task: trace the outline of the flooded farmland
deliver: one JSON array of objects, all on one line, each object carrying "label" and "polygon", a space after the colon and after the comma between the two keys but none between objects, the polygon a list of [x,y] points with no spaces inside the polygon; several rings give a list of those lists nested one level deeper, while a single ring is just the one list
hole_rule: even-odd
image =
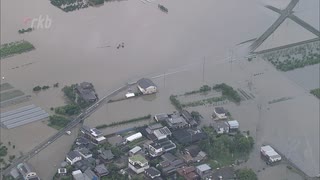
[{"label": "flooded farmland", "polygon": [[[60,90],[62,86],[85,81],[93,82],[98,94],[102,96],[127,82],[144,76],[151,77],[178,71],[178,73],[154,79],[155,83],[160,87],[160,93],[154,96],[113,103],[103,106],[84,122],[92,126],[110,122],[124,120],[160,112],[170,112],[174,110],[168,98],[171,94],[177,94],[197,89],[204,84],[212,84],[224,82],[248,90],[248,82],[253,81],[252,93],[256,95],[256,99],[242,104],[240,108],[230,105],[235,117],[242,123],[244,128],[256,133],[257,146],[264,142],[270,142],[282,151],[287,152],[294,161],[306,162],[314,160],[306,167],[312,175],[319,167],[319,162],[315,162],[319,146],[315,139],[319,136],[319,117],[317,99],[308,94],[309,87],[315,88],[318,79],[313,76],[317,74],[317,65],[308,67],[304,71],[300,69],[284,74],[275,71],[271,65],[262,61],[249,63],[237,56],[234,63],[229,63],[229,57],[239,48],[236,44],[260,36],[276,19],[279,15],[263,7],[265,5],[272,5],[283,9],[290,0],[245,0],[203,1],[185,0],[163,1],[157,0],[152,3],[143,3],[139,0],[120,1],[106,3],[102,6],[66,13],[51,5],[49,1],[33,0],[35,1],[1,0],[1,44],[24,39],[33,44],[36,50],[1,60],[1,76],[6,78],[0,82],[6,82],[32,96],[29,102],[41,107],[50,112],[50,108],[65,104]],[[44,140],[56,131],[46,126],[42,121],[12,130],[1,130],[1,141],[11,141],[17,144],[17,152],[30,150],[39,142]],[[307,0],[300,3],[297,15],[318,28],[319,16],[315,16],[319,11],[316,0]],[[18,34],[18,30],[26,27],[23,21],[26,18],[36,18],[41,15],[48,17],[53,21],[49,29],[37,29],[29,33]],[[60,88],[49,90],[34,94],[31,89],[38,85],[51,85],[60,82]],[[298,97],[294,99],[268,106],[267,102],[287,96]],[[257,107],[259,103],[265,105],[265,116],[258,121]],[[305,118],[297,112],[306,105],[313,107],[308,110],[302,110],[304,114],[310,114],[305,123],[300,120]],[[156,5],[161,2],[169,10],[168,14],[161,12]],[[284,38],[274,38],[275,44],[283,44]],[[300,28],[295,28],[293,35],[300,35]],[[37,160],[36,167],[41,167],[43,160]],[[263,71],[267,76],[252,76]],[[59,159],[63,159],[64,154],[55,154]],[[120,43],[124,43],[124,48],[116,49]],[[281,83],[281,89],[273,90],[277,85]],[[287,124],[298,129],[287,129]],[[210,114],[210,108],[202,113]],[[301,37],[312,37],[306,33]],[[301,128],[307,126],[307,133]],[[202,68],[205,56],[205,69]],[[294,137],[296,141],[287,141]],[[62,142],[56,146],[64,146]],[[296,135],[297,130],[302,135]],[[297,86],[295,82],[303,84]],[[277,128],[272,129],[275,123]]]}]

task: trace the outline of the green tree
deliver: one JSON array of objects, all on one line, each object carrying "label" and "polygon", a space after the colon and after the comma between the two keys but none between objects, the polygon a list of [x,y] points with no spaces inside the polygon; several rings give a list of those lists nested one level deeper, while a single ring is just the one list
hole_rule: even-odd
[{"label": "green tree", "polygon": [[258,180],[257,176],[253,170],[251,169],[247,169],[248,168],[244,169],[240,169],[236,171],[236,175],[239,180]]},{"label": "green tree", "polygon": [[191,115],[196,121],[200,121],[200,120],[202,117],[202,115],[197,111],[193,111],[192,110]]}]

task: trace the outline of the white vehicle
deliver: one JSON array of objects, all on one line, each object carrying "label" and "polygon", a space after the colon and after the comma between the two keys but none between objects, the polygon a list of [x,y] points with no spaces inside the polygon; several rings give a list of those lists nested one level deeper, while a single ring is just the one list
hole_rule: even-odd
[{"label": "white vehicle", "polygon": [[267,145],[266,146],[262,146],[260,152],[262,157],[266,160],[267,164],[271,164],[281,161],[282,158],[281,157],[271,146]]},{"label": "white vehicle", "polygon": [[66,131],[67,136],[68,135],[71,135],[71,131]]}]

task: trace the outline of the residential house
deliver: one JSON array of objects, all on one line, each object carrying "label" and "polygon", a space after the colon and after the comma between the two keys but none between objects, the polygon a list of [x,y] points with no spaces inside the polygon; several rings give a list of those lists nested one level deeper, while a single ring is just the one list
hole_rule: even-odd
[{"label": "residential house", "polygon": [[99,155],[99,159],[104,163],[111,161],[114,157],[114,155],[111,150],[108,150],[102,149],[100,154]]},{"label": "residential house", "polygon": [[166,119],[166,122],[169,128],[172,129],[185,128],[189,126],[189,125],[183,117],[183,116],[179,115],[181,114],[176,112],[167,116],[170,118]]},{"label": "residential house", "polygon": [[220,134],[229,133],[229,124],[227,122],[223,121],[216,121],[214,122],[213,123],[213,127],[217,134]]},{"label": "residential house", "polygon": [[91,151],[86,148],[83,148],[76,151],[80,153],[79,154],[83,157],[81,158],[87,159],[91,157],[92,157],[92,153],[90,152]]},{"label": "residential house", "polygon": [[149,167],[148,161],[140,154],[136,154],[136,155],[129,157],[128,162],[129,160],[128,165],[128,167],[136,173],[139,174],[145,171],[145,169],[148,169]]},{"label": "residential house", "polygon": [[92,102],[90,103],[97,101],[98,99],[97,94],[96,94],[92,84],[87,82],[84,82],[80,83],[80,85],[76,85],[75,89],[77,93],[83,100],[87,102]]},{"label": "residential house", "polygon": [[67,154],[66,159],[66,161],[70,164],[72,165],[77,162],[81,160],[82,160],[82,156],[78,153],[80,152],[75,151],[71,151]]},{"label": "residential house", "polygon": [[160,123],[155,123],[157,124],[148,125],[148,128],[147,126],[146,130],[148,134],[153,134],[154,131],[163,127]]},{"label": "residential house", "polygon": [[157,88],[155,84],[149,79],[145,78],[141,78],[143,79],[138,80],[137,85],[138,83],[138,89],[144,94],[152,94],[157,92]]},{"label": "residential house", "polygon": [[235,179],[236,175],[235,176],[235,171],[233,167],[223,167],[225,168],[221,168],[215,169],[212,176],[214,180],[224,180]]},{"label": "residential house", "polygon": [[159,140],[167,138],[167,137],[172,135],[171,131],[166,127],[162,127],[162,128],[154,130],[153,133],[155,137]]},{"label": "residential house", "polygon": [[40,179],[35,171],[32,166],[27,163],[21,163],[17,165],[17,168],[20,173],[25,180],[40,180]]},{"label": "residential house", "polygon": [[90,168],[94,168],[96,164],[96,162],[94,158],[91,157],[87,159],[83,159],[79,161],[76,162],[76,164],[75,162],[73,166],[77,169],[81,170],[83,173],[86,169]]},{"label": "residential house", "polygon": [[146,171],[144,171],[146,176],[151,179],[154,179],[161,176],[161,172],[157,169],[155,167],[151,167],[147,169],[144,170]]},{"label": "residential house", "polygon": [[174,132],[173,130],[172,135],[179,143],[184,144],[191,144],[207,138],[206,132],[205,134],[202,130],[184,129],[180,129],[175,131]]},{"label": "residential house", "polygon": [[57,173],[58,173],[59,176],[65,176],[67,173],[67,169],[65,168],[59,168]]},{"label": "residential house", "polygon": [[91,128],[87,126],[82,126],[81,131],[84,135],[86,138],[90,139],[93,143],[98,144],[102,144],[106,142],[106,138],[104,137],[102,132],[95,128]]},{"label": "residential house", "polygon": [[166,152],[168,152],[176,148],[176,145],[170,140],[166,138],[165,139],[157,140],[156,139],[153,143],[149,144],[148,148],[149,154],[150,156],[155,157],[159,156]]},{"label": "residential house", "polygon": [[84,176],[81,170],[75,170],[77,171],[73,171],[72,174],[74,180],[85,180]]},{"label": "residential house", "polygon": [[185,165],[184,161],[178,158],[170,153],[166,153],[161,156],[163,160],[164,161],[160,162],[160,165],[162,169],[162,173],[166,175],[168,175],[174,173],[178,169],[183,166]]},{"label": "residential house", "polygon": [[202,150],[198,147],[200,146],[195,145],[191,145],[191,146],[185,148],[184,153],[184,155],[182,156],[186,163],[200,162],[201,161],[207,157],[205,156],[207,156],[205,152],[201,151]]},{"label": "residential house", "polygon": [[188,122],[190,127],[196,127],[198,124],[194,118],[192,116],[187,110],[181,110],[181,112],[180,112],[183,118]]},{"label": "residential house", "polygon": [[215,107],[214,110],[213,117],[216,119],[221,119],[219,120],[223,119],[227,119],[227,111],[222,107]]},{"label": "residential house", "polygon": [[139,146],[136,146],[129,151],[129,155],[132,156],[136,154],[142,150],[143,149]]},{"label": "residential house", "polygon": [[178,172],[180,176],[184,177],[185,180],[199,180],[200,178],[200,177],[196,172],[196,168],[194,166],[191,166],[187,167],[183,167],[177,170],[177,172]]},{"label": "residential house", "polygon": [[94,169],[94,170],[99,178],[104,177],[102,176],[106,176],[110,173],[109,172],[105,165],[103,164],[99,164],[101,165],[97,165]]},{"label": "residential house", "polygon": [[158,122],[163,122],[167,120],[168,118],[169,120],[169,115],[165,113],[160,113],[162,114],[156,114],[154,117],[154,119]]},{"label": "residential house", "polygon": [[20,173],[19,173],[18,169],[14,167],[15,168],[13,168],[10,170],[10,174],[13,178],[14,180],[21,179]]},{"label": "residential house", "polygon": [[210,179],[212,176],[212,171],[211,167],[207,164],[204,164],[200,165],[196,167],[196,171],[199,175],[201,178],[202,179]]},{"label": "residential house", "polygon": [[83,174],[85,179],[86,180],[100,180],[100,178],[89,168],[85,170]]},{"label": "residential house", "polygon": [[233,120],[231,121],[227,121],[227,123],[229,127],[229,132],[234,132],[238,131],[239,127],[239,122],[237,120]]}]

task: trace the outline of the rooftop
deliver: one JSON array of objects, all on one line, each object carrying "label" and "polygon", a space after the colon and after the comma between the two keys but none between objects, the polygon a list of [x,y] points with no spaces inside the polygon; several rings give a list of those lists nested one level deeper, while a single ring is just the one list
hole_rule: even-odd
[{"label": "rooftop", "polygon": [[129,152],[133,154],[137,153],[138,152],[142,149],[140,146],[136,146],[129,151]]},{"label": "rooftop", "polygon": [[203,172],[206,171],[211,170],[211,167],[207,164],[203,164],[196,167],[199,171]]},{"label": "rooftop", "polygon": [[96,166],[94,170],[99,174],[101,175],[104,174],[108,174],[109,172],[104,164],[99,164],[101,165]]},{"label": "rooftop", "polygon": [[187,147],[186,146],[185,150],[190,153],[191,156],[194,157],[198,155],[201,150],[199,147],[200,146],[194,145],[192,145]]},{"label": "rooftop", "polygon": [[154,167],[151,167],[145,170],[145,171],[148,175],[153,176],[155,176],[160,175],[160,171]]},{"label": "rooftop", "polygon": [[145,159],[146,158],[141,155],[141,154],[137,154],[131,157],[129,157],[129,161],[130,160],[134,162],[140,162],[142,164],[148,163],[149,162]]},{"label": "rooftop", "polygon": [[146,78],[141,78],[143,79],[138,80],[138,82],[137,82],[140,87],[144,89],[145,89],[151,86],[156,86],[151,80]]},{"label": "rooftop", "polygon": [[226,112],[224,108],[222,107],[215,107],[214,109],[217,114],[225,114]]},{"label": "rooftop", "polygon": [[80,152],[75,151],[71,151],[67,154],[67,158],[71,160],[77,157],[81,157],[82,156],[78,153]]}]

